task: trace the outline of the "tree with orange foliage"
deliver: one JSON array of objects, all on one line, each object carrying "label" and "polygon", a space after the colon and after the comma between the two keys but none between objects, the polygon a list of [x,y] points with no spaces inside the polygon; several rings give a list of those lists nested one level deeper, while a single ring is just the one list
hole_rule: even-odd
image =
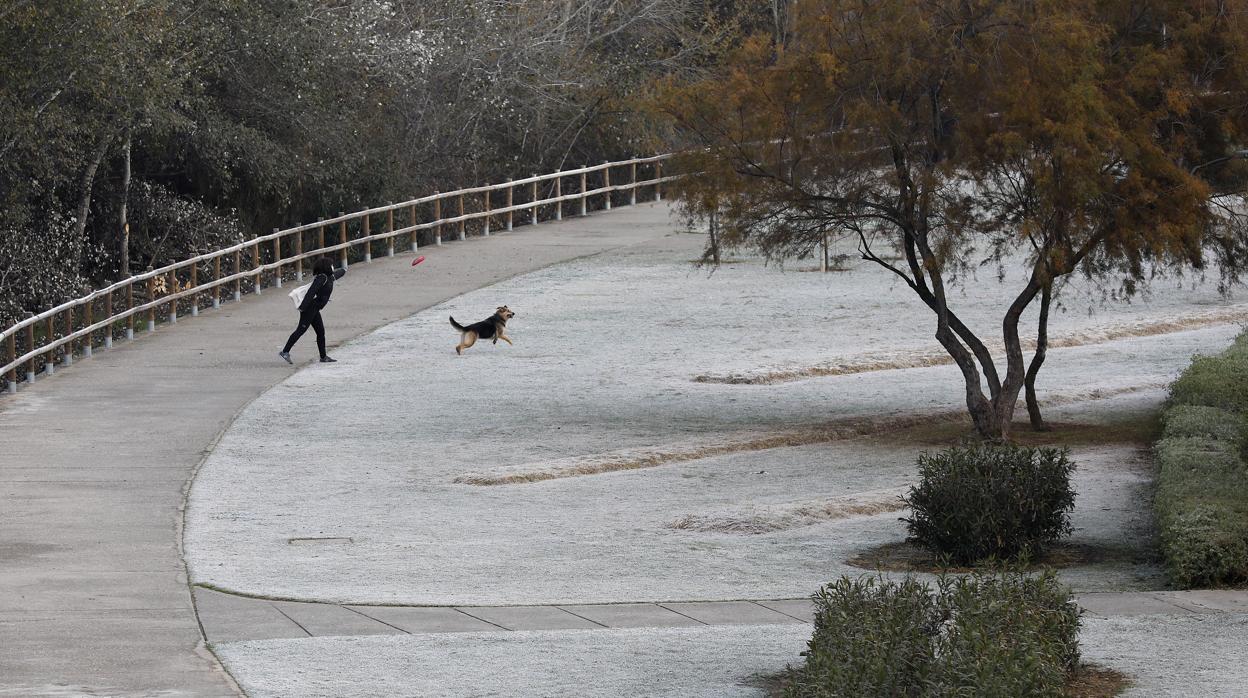
[{"label": "tree with orange foliage", "polygon": [[[1248,4],[1245,0],[1033,0],[812,0],[791,5],[792,27],[780,44],[775,33],[748,37],[716,73],[693,82],[662,84],[655,101],[689,149],[680,158],[685,177],[675,192],[692,215],[717,214],[721,246],[756,248],[773,259],[806,254],[830,232],[855,239],[860,256],[906,284],[935,313],[936,338],[963,373],[969,415],[982,438],[1008,439],[1019,394],[1024,392],[1033,426],[1043,428],[1034,385],[1046,352],[1048,312],[1063,279],[1076,272],[1130,294],[1156,272],[1217,265],[1225,287],[1236,282],[1248,258],[1248,230],[1244,205],[1248,170]],[[979,262],[1008,263],[1024,258],[1026,280],[1002,314],[1003,375],[991,346],[961,321],[949,289]],[[1038,301],[1035,352],[1028,362],[1019,329],[1023,314]]]}]

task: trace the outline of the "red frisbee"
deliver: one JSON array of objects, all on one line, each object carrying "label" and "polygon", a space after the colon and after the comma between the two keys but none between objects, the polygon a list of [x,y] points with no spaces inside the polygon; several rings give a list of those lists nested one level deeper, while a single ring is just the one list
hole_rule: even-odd
[{"label": "red frisbee", "polygon": [[415,266],[425,261],[425,255],[424,257],[423,255],[418,257],[412,262],[411,266]]}]

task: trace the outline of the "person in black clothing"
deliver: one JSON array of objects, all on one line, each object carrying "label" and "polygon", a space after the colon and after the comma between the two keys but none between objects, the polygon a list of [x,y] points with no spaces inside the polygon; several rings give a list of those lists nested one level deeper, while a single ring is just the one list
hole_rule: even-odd
[{"label": "person in black clothing", "polygon": [[291,349],[310,326],[314,329],[321,363],[336,362],[326,352],[325,330],[320,312],[330,300],[335,280],[346,274],[346,269],[334,269],[332,262],[328,257],[321,256],[313,264],[314,279],[299,307],[300,317],[297,328],[293,331],[279,355],[283,359],[288,363],[293,363],[290,356]]}]

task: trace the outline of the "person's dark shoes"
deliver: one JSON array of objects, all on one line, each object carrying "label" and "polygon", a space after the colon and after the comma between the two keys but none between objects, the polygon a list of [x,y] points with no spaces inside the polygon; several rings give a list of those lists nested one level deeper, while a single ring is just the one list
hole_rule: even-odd
[{"label": "person's dark shoes", "polygon": [[327,355],[323,355],[325,356],[321,356],[320,361],[322,363],[332,363],[337,362],[336,360]]},{"label": "person's dark shoes", "polygon": [[294,364],[289,353],[285,351],[280,351],[278,355],[289,364]]}]

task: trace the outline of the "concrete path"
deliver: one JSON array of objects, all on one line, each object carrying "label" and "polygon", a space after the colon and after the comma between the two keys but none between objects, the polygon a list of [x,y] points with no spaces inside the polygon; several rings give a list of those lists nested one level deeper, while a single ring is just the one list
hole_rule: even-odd
[{"label": "concrete path", "polygon": [[[620,628],[811,623],[815,612],[809,599],[571,605],[434,607],[347,605],[256,599],[196,587],[194,594],[208,642],[219,643],[249,640],[361,635]],[[1086,615],[1102,618],[1148,615],[1190,615],[1220,613],[1248,613],[1248,590],[1176,591],[1079,594],[1077,598]]]},{"label": "concrete path", "polygon": [[[188,481],[219,435],[246,403],[294,371],[275,355],[297,318],[284,290],[271,289],[262,296],[212,310],[83,361],[0,402],[0,490],[4,499],[0,530],[0,695],[237,695],[237,688],[205,648],[180,552],[180,513]],[[331,343],[338,343],[466,292],[544,266],[664,236],[674,231],[666,204],[645,204],[602,214],[421,250],[429,259],[417,269],[409,268],[411,254],[352,266],[325,313]],[[293,352],[302,362],[316,357],[311,332]],[[307,619],[307,629],[327,627]]]}]

